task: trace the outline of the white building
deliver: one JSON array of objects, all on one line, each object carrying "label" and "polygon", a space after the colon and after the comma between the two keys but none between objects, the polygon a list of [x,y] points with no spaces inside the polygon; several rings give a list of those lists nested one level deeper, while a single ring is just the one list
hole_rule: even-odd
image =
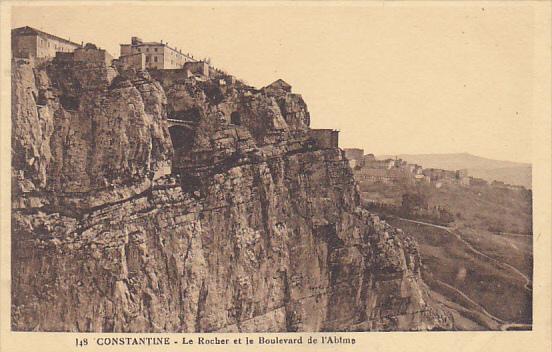
[{"label": "white building", "polygon": [[197,60],[179,50],[168,46],[168,43],[158,42],[143,42],[139,37],[131,37],[131,44],[121,44],[121,57],[143,53],[145,56],[145,64],[146,68],[155,69],[178,69],[182,68],[186,62],[196,62]]}]

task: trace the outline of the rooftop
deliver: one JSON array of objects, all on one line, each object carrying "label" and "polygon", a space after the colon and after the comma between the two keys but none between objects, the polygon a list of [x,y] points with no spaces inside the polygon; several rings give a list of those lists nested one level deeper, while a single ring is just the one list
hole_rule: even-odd
[{"label": "rooftop", "polygon": [[134,37],[133,36],[133,40],[131,43],[127,43],[121,44],[119,45],[125,45],[137,47],[142,46],[162,46],[181,54],[192,60],[196,61],[196,60],[192,55],[184,53],[182,51],[175,48],[171,47],[166,43],[160,42],[145,42],[138,38]]},{"label": "rooftop", "polygon": [[29,26],[23,26],[25,27],[21,27],[13,29],[12,30],[12,35],[39,35],[43,36],[63,42],[70,44],[75,45],[80,47],[82,45],[66,39],[50,34]]}]

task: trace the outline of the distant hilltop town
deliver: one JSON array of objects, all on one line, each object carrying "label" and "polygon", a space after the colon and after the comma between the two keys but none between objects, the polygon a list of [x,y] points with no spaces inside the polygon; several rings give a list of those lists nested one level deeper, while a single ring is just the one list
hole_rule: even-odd
[{"label": "distant hilltop town", "polygon": [[433,185],[437,188],[441,188],[444,184],[454,184],[462,186],[490,186],[507,188],[515,190],[525,189],[524,187],[515,185],[510,185],[500,181],[493,181],[489,184],[487,180],[470,176],[467,169],[453,170],[448,170],[433,168],[424,168],[421,165],[408,163],[404,160],[398,158],[392,159],[377,160],[373,154],[364,154],[364,149],[352,148],[344,148],[345,154],[353,171],[355,179],[362,185],[372,185],[377,183],[390,184],[408,184],[425,183]]}]

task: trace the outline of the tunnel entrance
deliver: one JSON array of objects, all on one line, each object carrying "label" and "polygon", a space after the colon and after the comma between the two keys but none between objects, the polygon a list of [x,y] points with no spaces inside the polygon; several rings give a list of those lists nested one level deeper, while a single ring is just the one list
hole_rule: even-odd
[{"label": "tunnel entrance", "polygon": [[192,149],[193,142],[194,130],[186,126],[177,125],[169,127],[169,131],[174,150],[176,151],[181,149],[188,150]]},{"label": "tunnel entrance", "polygon": [[60,98],[60,102],[63,108],[68,111],[74,111],[78,110],[79,106],[79,98],[74,96],[62,95]]},{"label": "tunnel entrance", "polygon": [[241,118],[240,113],[236,111],[231,113],[231,119],[230,119],[232,124],[237,125],[241,125]]}]

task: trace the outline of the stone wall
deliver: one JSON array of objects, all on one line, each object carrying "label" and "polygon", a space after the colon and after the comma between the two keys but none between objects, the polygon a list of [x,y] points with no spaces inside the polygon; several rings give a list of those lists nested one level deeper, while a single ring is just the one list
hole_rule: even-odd
[{"label": "stone wall", "polygon": [[77,48],[74,52],[74,61],[81,61],[93,63],[104,63],[108,66],[110,66],[113,60],[113,58],[107,51],[103,49],[98,49],[95,45],[88,44],[83,48]]},{"label": "stone wall", "polygon": [[135,54],[131,54],[119,57],[119,59],[117,59],[117,64],[120,68],[124,70],[124,69],[133,68],[139,70],[144,70],[146,67],[145,59],[145,55],[142,53],[139,53]]},{"label": "stone wall", "polygon": [[198,74],[207,77],[209,77],[209,66],[206,62],[200,61],[196,62],[188,62],[184,63],[184,66],[183,66],[185,70],[189,70],[192,74]]},{"label": "stone wall", "polygon": [[38,42],[37,44],[38,37],[29,35],[24,36],[12,35],[11,42],[12,52],[12,56],[18,58],[24,58],[37,57],[37,48]]},{"label": "stone wall", "polygon": [[330,129],[310,129],[309,132],[309,136],[315,143],[318,148],[325,149],[338,148],[338,131]]},{"label": "stone wall", "polygon": [[165,86],[169,86],[173,85],[177,83],[183,83],[186,79],[190,77],[190,72],[186,69],[182,68],[180,69],[154,70],[153,68],[150,72],[151,76],[160,82]]}]

